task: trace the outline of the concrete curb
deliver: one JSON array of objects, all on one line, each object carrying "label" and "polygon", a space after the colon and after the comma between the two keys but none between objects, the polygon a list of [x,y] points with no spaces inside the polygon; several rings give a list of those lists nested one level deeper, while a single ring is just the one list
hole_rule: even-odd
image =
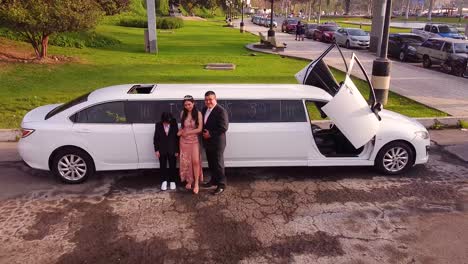
[{"label": "concrete curb", "polygon": [[21,135],[21,131],[18,129],[0,129],[0,142],[8,142],[17,141],[17,139],[19,139]]},{"label": "concrete curb", "polygon": [[[428,117],[430,118],[414,118],[419,122],[427,128],[429,129],[434,128],[453,128],[459,126],[459,121],[462,120],[468,122],[468,117],[446,117],[434,118]],[[14,142],[18,140],[21,136],[21,129],[0,129],[0,142]],[[332,123],[327,120],[314,120],[313,123],[322,127],[327,127]]]}]

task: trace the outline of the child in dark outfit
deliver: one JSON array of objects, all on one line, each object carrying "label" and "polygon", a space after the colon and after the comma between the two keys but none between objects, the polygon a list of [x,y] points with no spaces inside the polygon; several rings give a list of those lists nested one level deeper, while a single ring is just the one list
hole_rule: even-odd
[{"label": "child in dark outfit", "polygon": [[[156,123],[155,126],[154,141],[153,139],[155,154],[159,160],[160,166],[160,170],[162,178],[161,190],[166,191],[168,186],[168,181],[170,184],[169,188],[173,191],[176,187],[175,181],[177,176],[176,161],[179,154],[179,139],[177,135],[178,131],[177,123],[170,113],[164,111],[161,116],[161,121]],[[169,169],[167,166],[169,163]]]}]

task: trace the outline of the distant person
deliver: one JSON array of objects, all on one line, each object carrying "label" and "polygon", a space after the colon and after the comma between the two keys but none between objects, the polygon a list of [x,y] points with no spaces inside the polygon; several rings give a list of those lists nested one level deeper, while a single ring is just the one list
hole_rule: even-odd
[{"label": "distant person", "polygon": [[304,39],[304,35],[305,31],[303,26],[301,22],[299,20],[296,26],[296,35],[295,39],[296,41],[300,41],[302,37],[302,42]]},{"label": "distant person", "polygon": [[221,106],[217,102],[216,94],[212,91],[205,92],[205,106],[202,111],[204,127],[203,132],[203,143],[206,153],[209,169],[211,173],[211,180],[203,185],[205,187],[217,186],[216,190],[212,193],[215,195],[221,194],[226,189],[226,179],[224,163],[224,152],[226,145],[226,134],[229,124],[227,111]]},{"label": "distant person", "polygon": [[160,169],[162,179],[161,190],[166,191],[169,183],[169,187],[172,191],[177,188],[175,182],[177,174],[176,163],[176,159],[179,153],[179,140],[177,135],[178,131],[177,123],[170,113],[164,111],[161,116],[161,120],[155,124],[155,130],[153,142],[156,157],[159,159]]},{"label": "distant person", "polygon": [[197,108],[194,100],[192,96],[188,95],[183,98],[183,110],[181,113],[181,128],[177,134],[180,138],[180,177],[182,182],[185,182],[185,188],[188,190],[192,189],[194,194],[198,194],[199,190],[199,182],[203,180],[203,175],[201,163],[201,159],[200,144],[198,138],[199,135],[202,131],[203,121],[201,112]]}]

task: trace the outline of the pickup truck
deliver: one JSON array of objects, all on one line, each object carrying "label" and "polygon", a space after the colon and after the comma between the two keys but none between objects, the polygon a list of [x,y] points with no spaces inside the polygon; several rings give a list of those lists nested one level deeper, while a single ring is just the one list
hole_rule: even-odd
[{"label": "pickup truck", "polygon": [[424,38],[424,39],[435,38],[439,38],[441,37],[459,39],[466,39],[465,35],[460,34],[458,30],[453,26],[446,24],[426,24],[424,28],[418,29],[412,29],[412,33],[416,34]]}]

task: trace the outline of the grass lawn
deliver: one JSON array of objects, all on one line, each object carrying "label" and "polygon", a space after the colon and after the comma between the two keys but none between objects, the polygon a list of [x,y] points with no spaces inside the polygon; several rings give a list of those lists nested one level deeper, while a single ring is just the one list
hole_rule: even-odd
[{"label": "grass lawn", "polygon": [[[27,111],[41,105],[66,101],[84,93],[105,86],[126,83],[295,83],[294,74],[307,64],[307,61],[284,58],[274,55],[257,53],[256,56],[250,56],[252,52],[244,48],[245,44],[258,41],[258,37],[250,34],[240,34],[238,30],[222,27],[222,21],[185,21],[185,27],[177,30],[158,33],[160,55],[151,55],[144,52],[143,29],[122,27],[113,25],[101,25],[96,28],[98,33],[119,39],[121,44],[106,48],[63,48],[51,46],[49,50],[50,54],[73,56],[79,59],[79,63],[58,64],[0,63],[0,128],[18,128],[22,118]],[[445,116],[446,114],[429,108],[405,98],[392,94],[387,108],[412,117],[435,116]],[[227,62],[237,64],[236,71],[212,71],[204,70],[204,64],[213,62]],[[5,44],[19,48],[29,49],[28,44],[0,39]]]}]

